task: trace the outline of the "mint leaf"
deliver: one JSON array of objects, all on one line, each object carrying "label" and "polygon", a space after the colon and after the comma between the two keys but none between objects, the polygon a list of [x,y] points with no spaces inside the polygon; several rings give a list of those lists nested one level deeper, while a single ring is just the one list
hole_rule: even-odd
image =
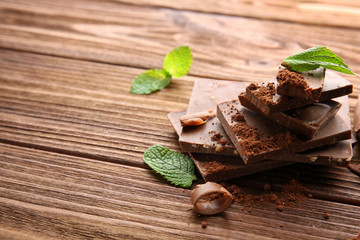
[{"label": "mint leaf", "polygon": [[147,71],[138,75],[132,83],[131,87],[130,92],[136,94],[149,94],[155,91],[160,90],[164,88],[170,83],[171,77],[165,70],[161,69],[150,69],[152,70],[147,70]]},{"label": "mint leaf", "polygon": [[144,153],[143,159],[145,163],[158,173],[160,174],[174,185],[188,188],[192,185],[192,181],[197,179],[194,173],[195,168],[193,163],[189,156],[183,154],[178,152],[175,152],[166,147],[159,145],[153,145],[147,149]]},{"label": "mint leaf", "polygon": [[178,47],[173,50],[168,54],[166,56],[164,59],[163,68],[173,76],[173,77],[178,78],[186,75],[189,71],[192,64],[192,56],[190,48],[187,46],[180,46],[182,47]]},{"label": "mint leaf", "polygon": [[286,64],[290,64],[290,70],[301,72],[314,70],[320,67],[322,67],[330,69],[348,74],[354,74],[351,70],[350,68],[341,65],[328,62],[316,61],[312,61],[292,60],[286,60]]},{"label": "mint leaf", "polygon": [[131,87],[130,92],[134,94],[149,94],[155,91],[160,90],[166,87],[170,82],[172,77],[181,77],[187,74],[189,70],[192,63],[192,56],[190,48],[186,46],[176,48],[166,55],[163,65],[164,69],[156,69],[148,70],[142,74],[138,75],[132,83]]},{"label": "mint leaf", "polygon": [[348,74],[354,74],[350,68],[345,64],[343,60],[329,49],[325,47],[321,46],[317,46],[303,51],[299,53],[293,55],[286,58],[282,64],[285,67],[291,70],[300,72],[314,70],[320,67],[322,67]]}]

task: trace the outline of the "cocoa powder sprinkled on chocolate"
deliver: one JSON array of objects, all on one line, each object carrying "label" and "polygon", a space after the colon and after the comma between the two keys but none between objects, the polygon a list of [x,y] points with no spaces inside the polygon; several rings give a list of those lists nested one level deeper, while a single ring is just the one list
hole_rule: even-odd
[{"label": "cocoa powder sprinkled on chocolate", "polygon": [[215,133],[211,138],[211,140],[216,142],[217,141],[219,140],[224,136],[219,133]]},{"label": "cocoa powder sprinkled on chocolate", "polygon": [[276,78],[278,82],[279,83],[278,88],[286,87],[287,88],[299,88],[304,90],[308,88],[310,88],[309,87],[308,83],[304,80],[304,76],[299,73],[291,71],[290,71],[287,69],[283,69],[279,71]]},{"label": "cocoa powder sprinkled on chocolate", "polygon": [[[279,148],[285,148],[293,144],[299,140],[295,134],[287,130],[283,132],[278,133],[275,135],[269,137],[263,138],[261,136],[257,129],[247,124],[246,121],[240,121],[233,125],[231,128],[235,135],[241,140],[239,144],[243,150],[248,155],[252,155],[260,153],[266,151]],[[238,118],[242,113],[237,113],[235,118]]]},{"label": "cocoa powder sprinkled on chocolate", "polygon": [[245,120],[245,119],[244,115],[240,113],[235,113],[237,114],[233,114],[231,117],[232,121],[240,122],[244,122]]},{"label": "cocoa powder sprinkled on chocolate", "polygon": [[[250,91],[255,96],[262,102],[263,102],[269,105],[273,105],[277,102],[274,101],[274,97],[276,94],[276,88],[274,83],[272,82],[270,82],[265,85],[261,84],[262,85],[254,84],[250,84],[246,89],[246,91]],[[283,101],[282,98],[279,98],[278,101]]]},{"label": "cocoa powder sprinkled on chocolate", "polygon": [[217,143],[217,144],[224,145],[230,145],[230,142],[228,140],[224,139],[224,136],[223,135],[219,133],[215,133],[212,137],[211,135],[211,140]]}]

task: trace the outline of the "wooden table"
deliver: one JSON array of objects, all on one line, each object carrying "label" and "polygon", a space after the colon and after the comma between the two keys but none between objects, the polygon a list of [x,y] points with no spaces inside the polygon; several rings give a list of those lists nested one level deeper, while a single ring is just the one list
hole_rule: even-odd
[{"label": "wooden table", "polygon": [[[168,112],[186,109],[193,83],[197,79],[221,79],[260,82],[274,75],[282,59],[303,49],[318,45],[325,45],[340,55],[356,73],[360,74],[360,1],[343,1],[327,0],[301,1],[259,0],[205,1],[187,0],[177,1],[155,0],[101,0],[1,0],[0,8],[0,239],[242,239],[348,239],[356,236],[360,229],[360,178],[345,168],[297,164],[235,180],[246,193],[261,194],[263,184],[269,182],[279,189],[291,179],[295,178],[310,189],[314,196],[301,204],[277,214],[274,205],[264,204],[254,207],[251,212],[243,212],[241,203],[235,203],[225,212],[217,216],[199,217],[191,211],[189,194],[191,190],[173,187],[153,173],[142,161],[143,152],[152,144],[160,144],[179,151],[177,137],[166,116]],[[186,44],[193,50],[194,62],[188,77],[173,79],[169,87],[162,91],[146,96],[129,94],[130,85],[135,76],[147,69],[161,67],[163,58],[172,48]],[[350,95],[351,117],[360,88],[359,77],[342,75],[354,83],[354,93]],[[359,161],[359,150],[355,149],[353,161]],[[200,228],[203,221],[207,222],[207,229]],[[331,216],[324,220],[324,211]],[[203,182],[199,179],[194,185]]]}]

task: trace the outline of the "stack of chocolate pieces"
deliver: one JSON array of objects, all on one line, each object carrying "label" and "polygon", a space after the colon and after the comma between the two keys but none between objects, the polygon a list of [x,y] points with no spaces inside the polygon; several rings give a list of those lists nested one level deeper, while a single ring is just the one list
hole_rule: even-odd
[{"label": "stack of chocolate pieces", "polygon": [[[210,80],[199,80],[195,82],[187,111],[168,113],[169,118],[179,137],[179,143],[183,151],[189,153],[205,181],[222,181],[299,162],[328,165],[346,166],[352,158],[351,133],[348,100],[347,95],[352,92],[352,84],[335,73],[321,68],[311,72],[303,73],[297,73],[281,68],[278,73],[277,78],[272,79],[265,83],[257,84],[242,82]],[[193,125],[202,124],[197,126],[185,126],[184,121]],[[216,112],[216,117],[211,115]]]}]

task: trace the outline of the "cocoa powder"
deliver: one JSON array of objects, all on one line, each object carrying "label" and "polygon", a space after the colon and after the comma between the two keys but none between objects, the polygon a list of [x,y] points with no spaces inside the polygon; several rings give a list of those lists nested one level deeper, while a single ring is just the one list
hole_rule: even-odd
[{"label": "cocoa powder", "polygon": [[[246,91],[250,91],[255,96],[262,102],[263,102],[268,105],[273,105],[277,102],[274,99],[275,94],[276,96],[276,88],[274,83],[272,82],[270,82],[265,85],[261,84],[255,84],[253,83],[249,85],[246,89]],[[279,98],[277,103],[278,103],[284,99],[280,98]]]},{"label": "cocoa powder", "polygon": [[299,73],[291,71],[290,71],[287,69],[283,69],[278,72],[277,77],[276,77],[279,84],[277,88],[297,88],[303,90],[304,90],[310,87],[309,86],[307,82],[305,81],[304,76]]},{"label": "cocoa powder", "polygon": [[281,132],[269,137],[262,137],[255,127],[248,125],[244,117],[241,113],[237,113],[232,115],[232,119],[243,119],[232,126],[231,129],[238,138],[242,140],[239,143],[244,152],[248,155],[252,155],[277,148],[285,148],[295,143],[299,140],[296,135],[288,130]]},{"label": "cocoa powder", "polygon": [[230,142],[224,138],[224,136],[222,134],[218,133],[215,132],[213,136],[211,136],[211,140],[217,143],[217,144],[224,145],[230,145]]},{"label": "cocoa powder", "polygon": [[277,192],[269,193],[258,195],[253,195],[244,193],[240,187],[234,184],[230,184],[226,182],[220,183],[234,196],[234,202],[242,203],[244,208],[243,210],[247,209],[248,212],[250,212],[254,206],[258,205],[261,203],[267,203],[276,206],[276,211],[283,211],[285,206],[288,207],[295,207],[296,204],[301,204],[306,198],[305,192],[308,190],[297,181],[293,179],[288,184],[283,187],[281,192]]}]

